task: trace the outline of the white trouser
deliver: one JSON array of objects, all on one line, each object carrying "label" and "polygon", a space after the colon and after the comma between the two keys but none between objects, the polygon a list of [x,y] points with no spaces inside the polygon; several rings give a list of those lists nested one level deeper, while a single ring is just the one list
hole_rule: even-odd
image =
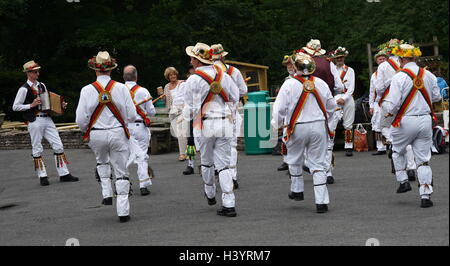
[{"label": "white trouser", "polygon": [[[381,115],[381,111],[379,105],[376,103],[375,102],[373,110],[374,109],[371,121],[372,127],[372,131],[378,134],[381,134],[382,131],[380,123]],[[386,151],[386,146],[381,139],[377,139],[376,142],[376,146],[378,151]]]},{"label": "white trouser", "polygon": [[[28,124],[28,131],[30,135],[32,147],[32,154],[34,158],[41,157],[44,150],[42,144],[42,139],[45,138],[48,142],[52,148],[55,154],[60,154],[64,153],[63,144],[61,140],[58,132],[54,123],[50,117],[36,117],[36,120],[33,122]],[[57,171],[59,176],[64,176],[70,173],[65,162],[58,164],[55,157],[55,163]],[[36,169],[38,177],[47,177],[45,165],[43,167]]]},{"label": "white trouser", "polygon": [[[353,97],[349,97],[345,102],[346,103],[342,106],[342,121],[344,129],[347,130],[353,131],[353,125],[355,117],[355,103]],[[345,149],[353,149],[353,141],[351,142],[347,142],[346,140],[345,145]],[[342,98],[343,98],[343,94],[339,94],[335,96],[335,100]]]},{"label": "white trouser", "polygon": [[103,198],[112,197],[111,176],[110,164],[113,169],[116,180],[115,184],[117,195],[117,212],[118,216],[125,216],[129,215],[129,202],[130,180],[123,180],[123,178],[128,178],[129,174],[126,165],[129,155],[129,141],[126,137],[122,127],[108,130],[95,130],[91,131],[90,136],[89,146],[95,154],[97,163],[97,170],[101,180]]},{"label": "white trouser", "polygon": [[138,157],[139,158],[136,162],[138,168],[137,173],[139,180],[139,184],[140,188],[145,188],[152,185],[151,179],[148,173],[148,160],[149,158],[148,153],[148,149],[150,141],[151,134],[149,128],[147,127],[142,123],[132,123],[128,126],[130,133],[137,141],[141,150],[144,155],[144,158]]},{"label": "white trouser", "polygon": [[286,157],[286,160],[289,165],[289,170],[291,177],[291,192],[304,192],[304,182],[302,174],[302,168],[305,158],[304,152],[306,148],[310,170],[313,175],[315,198],[316,204],[329,204],[329,198],[327,186],[327,178],[326,173],[328,166],[326,159],[327,145],[328,136],[324,121],[313,122],[301,124],[297,124],[294,132],[286,144],[288,153]]},{"label": "white trouser", "polygon": [[238,153],[237,148],[238,140],[238,136],[240,136],[240,131],[243,119],[242,118],[238,111],[236,110],[235,114],[235,118],[233,126],[233,136],[231,139],[231,151],[230,164],[230,168],[233,179],[233,180],[237,180],[237,173]]},{"label": "white trouser", "polygon": [[172,107],[171,114],[169,114],[169,118],[171,122],[172,136],[176,137],[178,139],[179,149],[179,154],[181,155],[185,155],[186,153],[187,142],[187,138],[189,131],[189,121],[184,120],[181,114],[182,106],[180,107]]},{"label": "white trouser", "polygon": [[[326,159],[328,167],[327,166],[327,171],[326,175],[329,176],[333,176],[332,171],[334,170],[334,166],[332,162],[333,160],[334,141],[334,137],[330,138],[329,136],[328,140],[327,149]],[[339,109],[335,111],[328,121],[328,127],[331,132],[335,132],[338,124],[341,119],[342,119],[343,115],[344,114],[342,109],[340,107]]]},{"label": "white trouser", "polygon": [[432,124],[430,115],[426,115],[422,116],[406,116],[402,118],[400,128],[392,128],[393,150],[393,158],[397,181],[402,182],[406,182],[408,179],[406,171],[407,167],[406,152],[408,145],[411,145],[417,165],[417,174],[420,186],[419,192],[422,198],[427,198],[433,193],[432,182],[432,171],[429,162],[431,158],[432,134]]},{"label": "white trouser", "polygon": [[233,124],[227,119],[223,120],[207,120],[203,121],[203,136],[199,137],[198,143],[201,156],[202,172],[202,176],[204,183],[204,189],[208,198],[214,198],[216,193],[216,188],[214,170],[219,171],[219,181],[222,192],[222,203],[223,207],[231,208],[235,206],[235,196],[233,190],[232,174],[230,168],[230,161],[231,139],[233,135]]}]

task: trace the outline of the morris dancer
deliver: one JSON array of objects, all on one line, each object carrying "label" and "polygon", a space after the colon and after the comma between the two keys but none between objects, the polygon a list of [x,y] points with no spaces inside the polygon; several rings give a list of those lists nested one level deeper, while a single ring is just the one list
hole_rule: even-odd
[{"label": "morris dancer", "polygon": [[201,156],[202,170],[202,176],[204,183],[205,196],[209,205],[215,205],[216,201],[215,197],[216,189],[214,174],[215,168],[219,174],[219,180],[222,191],[222,208],[217,211],[217,215],[231,217],[236,217],[235,202],[235,196],[233,190],[233,181],[230,165],[230,153],[233,134],[232,112],[227,104],[236,104],[239,100],[239,90],[229,75],[211,61],[210,47],[202,43],[198,43],[194,46],[190,46],[186,48],[186,52],[191,58],[191,63],[196,69],[195,74],[189,77],[185,84],[186,88],[185,93],[185,106],[183,110],[183,116],[188,120],[194,120],[194,137],[199,138],[199,148]]},{"label": "morris dancer", "polygon": [[393,159],[397,180],[400,184],[397,193],[404,193],[410,191],[411,188],[406,171],[407,162],[406,159],[406,147],[411,144],[418,167],[417,169],[419,184],[419,193],[421,197],[421,208],[427,208],[433,206],[431,199],[431,195],[433,191],[432,171],[429,162],[431,158],[432,134],[432,128],[433,120],[437,120],[432,108],[432,103],[441,100],[440,90],[437,85],[437,79],[432,73],[418,66],[415,62],[415,58],[421,56],[421,52],[419,48],[409,44],[403,43],[393,48],[392,54],[400,57],[400,65],[402,68],[392,79],[390,86],[390,93],[385,97],[381,107],[382,107],[388,117],[394,118],[392,125],[392,141]]},{"label": "morris dancer", "polygon": [[[23,69],[27,77],[27,81],[19,90],[16,96],[13,106],[13,110],[23,112],[23,118],[28,127],[28,131],[30,135],[32,147],[32,155],[34,160],[35,170],[40,180],[40,186],[49,186],[48,176],[42,155],[44,150],[42,144],[42,139],[45,138],[49,143],[54,151],[55,163],[58,174],[60,177],[60,182],[74,182],[79,181],[78,177],[72,176],[67,167],[68,162],[65,154],[63,144],[55,125],[49,113],[42,108],[43,103],[49,104],[49,95],[46,87],[44,83],[38,81],[41,67],[35,61],[30,61],[24,64]],[[65,109],[67,105],[64,101],[63,108]]]},{"label": "morris dancer", "polygon": [[102,204],[107,205],[112,205],[113,191],[111,177],[111,167],[113,168],[115,177],[115,184],[117,196],[117,213],[121,223],[130,221],[130,208],[129,203],[130,183],[128,170],[126,165],[129,155],[129,140],[130,136],[128,128],[128,123],[134,123],[137,117],[136,108],[131,97],[130,92],[124,84],[115,81],[110,78],[111,71],[117,67],[116,60],[110,56],[108,52],[99,52],[98,55],[88,61],[88,66],[95,71],[97,78],[96,82],[86,86],[81,90],[80,98],[76,114],[76,122],[81,130],[84,134],[83,139],[89,143],[89,146],[95,154],[97,163],[97,171],[101,181],[103,199]]},{"label": "morris dancer", "polygon": [[[246,83],[239,69],[233,66],[231,66],[225,63],[225,57],[228,53],[223,48],[221,44],[215,44],[211,46],[212,54],[212,60],[214,64],[220,66],[224,72],[231,76],[232,79],[236,85],[239,89],[239,97],[242,98],[247,94],[248,90]],[[233,136],[231,144],[231,150],[230,167],[233,179],[234,189],[238,189],[239,185],[237,179],[237,167],[238,159],[237,144],[238,138],[241,133],[240,131],[242,124],[243,119],[239,112],[238,108],[240,101],[230,106],[232,110],[233,116]]]},{"label": "morris dancer", "polygon": [[[379,46],[380,49],[385,51],[389,55],[389,59],[387,61],[380,64],[377,71],[378,76],[374,84],[377,95],[376,101],[380,107],[390,91],[390,85],[392,77],[398,72],[400,71],[400,64],[398,56],[391,53],[392,49],[396,47],[404,42],[397,39],[392,39],[386,43]],[[385,118],[386,115],[381,108],[380,113],[381,114],[380,123],[381,130],[384,140],[384,141],[388,148],[388,156],[392,161],[392,138],[390,133],[391,131],[391,126],[388,119]],[[414,158],[414,154],[410,145],[407,148],[407,157],[408,165],[407,172],[409,181],[416,181],[415,172],[416,166]],[[394,167],[392,163],[392,172],[395,173]]]},{"label": "morris dancer", "polygon": [[[372,116],[371,122],[372,126],[372,130],[375,136],[377,152],[376,152],[371,155],[386,155],[386,146],[383,142],[380,125],[381,114],[380,113],[380,107],[376,101],[377,95],[375,88],[375,82],[378,76],[378,71],[375,71],[372,75],[370,81],[370,92],[369,97],[370,113]],[[375,62],[379,65],[387,60],[389,56],[388,56],[384,50],[381,50],[374,56]]]},{"label": "morris dancer", "polygon": [[123,77],[125,81],[125,85],[130,92],[137,111],[138,116],[137,120],[129,124],[130,133],[137,141],[144,155],[137,163],[138,168],[137,173],[139,180],[141,196],[145,196],[150,194],[149,188],[152,184],[150,173],[151,171],[148,165],[148,150],[150,141],[151,133],[149,129],[150,125],[150,117],[155,115],[156,111],[152,101],[151,95],[147,89],[138,85],[137,82],[138,77],[137,70],[134,66],[130,65],[124,68],[123,73]]},{"label": "morris dancer", "polygon": [[[355,116],[355,103],[353,98],[353,94],[355,89],[355,73],[353,69],[345,64],[345,59],[349,54],[345,47],[339,47],[330,53],[330,57],[334,64],[335,64],[338,75],[341,82],[335,84],[334,93],[337,105],[341,108],[340,112],[342,112],[343,126],[345,130],[345,146],[346,156],[352,156],[353,144],[353,124]],[[343,86],[339,86],[340,83]]]},{"label": "morris dancer", "polygon": [[328,138],[329,140],[327,122],[328,117],[336,108],[335,101],[326,83],[319,78],[312,76],[312,74],[315,70],[315,64],[313,59],[308,55],[303,53],[293,54],[292,59],[296,73],[294,77],[285,81],[281,88],[274,104],[272,119],[271,124],[276,128],[282,128],[287,127],[284,140],[287,147],[287,161],[291,178],[291,190],[288,196],[290,199],[298,201],[304,200],[304,180],[302,174],[302,166],[304,162],[305,148],[310,164],[310,170],[313,175],[316,207],[317,213],[324,213],[328,211],[329,198],[326,179],[326,172],[328,165],[326,158]]}]

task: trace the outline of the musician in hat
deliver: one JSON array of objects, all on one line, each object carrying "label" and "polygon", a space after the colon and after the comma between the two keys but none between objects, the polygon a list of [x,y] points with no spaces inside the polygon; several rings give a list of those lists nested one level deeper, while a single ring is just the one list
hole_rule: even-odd
[{"label": "musician in hat", "polygon": [[349,53],[345,47],[338,47],[337,49],[331,52],[329,57],[332,61],[336,67],[337,73],[341,82],[335,83],[334,92],[335,97],[337,105],[341,108],[339,112],[342,112],[341,118],[343,122],[343,126],[345,130],[345,144],[346,156],[352,156],[353,144],[353,124],[355,116],[355,103],[353,98],[353,94],[355,89],[355,73],[353,69],[345,64],[345,60]]},{"label": "musician in hat", "polygon": [[[390,86],[392,77],[401,70],[399,57],[391,52],[393,49],[404,43],[404,40],[393,39],[377,47],[390,56],[386,61],[380,64],[377,70],[377,78],[374,83],[375,90],[377,94],[376,101],[380,107],[389,93],[390,93]],[[383,109],[380,109],[380,126],[383,140],[387,148],[388,157],[392,160],[392,138],[391,133],[392,127],[389,119]],[[416,172],[415,174],[416,165],[411,145],[407,145],[407,173],[409,181],[416,181]],[[394,166],[392,162],[392,172],[395,173]]]},{"label": "musician in hat", "polygon": [[188,78],[185,85],[185,105],[183,111],[183,115],[186,120],[193,120],[193,129],[194,137],[198,138],[199,149],[201,156],[201,168],[205,194],[209,205],[216,205],[216,187],[214,175],[214,171],[217,170],[219,177],[219,181],[222,192],[222,207],[216,213],[221,216],[232,217],[236,217],[235,200],[235,196],[233,190],[233,182],[232,173],[230,167],[230,160],[231,142],[234,135],[233,130],[233,114],[228,104],[235,105],[239,100],[239,89],[231,78],[223,69],[212,62],[212,52],[211,47],[203,43],[198,43],[194,46],[190,46],[186,48],[187,55],[191,57],[191,63],[195,69],[195,73]]},{"label": "musician in hat", "polygon": [[152,101],[152,97],[147,89],[137,84],[138,74],[136,67],[129,65],[123,69],[123,78],[125,81],[125,85],[130,92],[138,115],[137,120],[129,124],[130,134],[136,139],[143,154],[142,158],[138,156],[137,167],[137,173],[139,180],[140,192],[143,197],[150,194],[148,187],[152,186],[151,175],[150,177],[151,171],[148,165],[148,151],[151,135],[150,129],[149,129],[151,121],[150,117],[155,115],[156,111]]},{"label": "musician in hat", "polygon": [[302,166],[304,162],[305,150],[310,164],[310,170],[313,176],[316,207],[317,213],[324,213],[328,211],[329,197],[328,193],[326,172],[328,165],[326,159],[327,147],[329,136],[327,122],[329,115],[336,109],[336,104],[328,86],[323,80],[312,75],[315,70],[315,63],[312,57],[304,53],[300,52],[293,55],[292,59],[296,73],[294,77],[285,81],[282,86],[274,104],[271,124],[276,128],[286,128],[286,133],[284,138],[287,148],[287,156],[286,161],[289,166],[289,171],[291,179],[291,190],[287,197],[293,200],[300,201],[304,200],[304,179],[302,173]]},{"label": "musician in hat", "polygon": [[[375,136],[377,152],[376,152],[371,155],[386,155],[386,146],[383,141],[381,132],[380,121],[381,116],[380,111],[380,107],[376,101],[377,95],[374,84],[378,76],[378,71],[375,71],[372,75],[370,81],[370,90],[369,97],[370,113],[372,116],[371,122],[372,126],[372,130]],[[389,57],[385,50],[380,50],[374,57],[375,62],[379,65],[387,60]]]},{"label": "musician in hat", "polygon": [[440,90],[437,85],[437,79],[432,73],[416,64],[415,59],[422,55],[420,48],[403,42],[392,49],[392,54],[398,56],[401,70],[392,77],[389,94],[385,97],[381,107],[392,122],[392,156],[397,180],[400,184],[397,193],[404,193],[410,191],[411,188],[406,171],[407,164],[406,155],[406,147],[411,144],[417,166],[417,173],[419,184],[419,192],[421,199],[421,208],[427,208],[433,206],[431,199],[431,195],[433,192],[432,170],[429,163],[431,158],[432,134],[433,121],[437,119],[433,111],[432,103],[441,100]]},{"label": "musician in hat", "polygon": [[133,123],[138,120],[135,106],[131,97],[130,92],[124,84],[115,81],[110,78],[111,71],[117,67],[116,60],[110,56],[108,52],[102,51],[88,61],[88,66],[95,71],[97,78],[95,82],[82,88],[79,103],[76,112],[76,122],[83,133],[83,138],[89,145],[95,155],[97,163],[96,169],[99,177],[102,190],[103,199],[102,204],[107,205],[112,205],[113,195],[111,167],[114,171],[116,193],[117,195],[117,213],[120,222],[126,222],[130,220],[130,209],[129,202],[130,184],[129,175],[126,164],[129,157],[130,135],[128,127],[128,123]]},{"label": "musician in hat", "polygon": [[[32,147],[32,154],[36,172],[40,181],[40,186],[49,186],[49,182],[45,164],[42,155],[43,151],[42,140],[44,138],[48,141],[54,152],[55,162],[57,171],[60,178],[60,182],[75,182],[80,179],[71,175],[67,166],[68,162],[65,154],[63,145],[58,132],[49,112],[45,106],[48,106],[50,101],[48,91],[46,85],[38,80],[40,72],[41,66],[34,61],[29,61],[23,65],[23,71],[27,77],[27,81],[19,90],[16,96],[13,106],[13,111],[23,112],[23,118],[28,127],[28,131],[30,135]],[[65,110],[67,103],[64,102],[62,106]]]},{"label": "musician in hat", "polygon": [[[239,97],[242,98],[247,94],[248,90],[246,83],[239,69],[234,66],[229,65],[225,63],[225,56],[228,55],[228,52],[224,50],[221,44],[215,44],[211,46],[212,52],[212,60],[214,64],[221,67],[223,71],[230,75],[232,79],[235,83],[239,90]],[[231,158],[230,167],[233,178],[234,189],[238,189],[239,185],[237,179],[237,164],[238,160],[237,143],[238,138],[241,134],[240,130],[242,125],[243,119],[241,115],[238,110],[240,101],[235,104],[230,106],[232,109],[234,121],[233,122],[234,127],[233,130],[234,133],[231,144]]]}]

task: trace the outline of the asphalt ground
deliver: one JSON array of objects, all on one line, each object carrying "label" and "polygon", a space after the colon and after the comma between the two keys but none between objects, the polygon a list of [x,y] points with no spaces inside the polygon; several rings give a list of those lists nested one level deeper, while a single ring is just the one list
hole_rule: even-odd
[{"label": "asphalt ground", "polygon": [[55,169],[51,150],[46,150],[44,156],[50,178],[50,187],[40,187],[29,150],[0,151],[0,246],[64,246],[68,238],[76,238],[80,245],[108,246],[117,245],[176,246],[331,246],[343,245],[364,246],[369,238],[376,238],[381,246],[449,245],[449,154],[432,156],[431,165],[434,177],[435,191],[433,195],[434,207],[426,209],[420,208],[417,182],[412,183],[413,191],[403,194],[395,194],[398,185],[390,171],[390,163],[386,156],[372,156],[370,152],[354,153],[354,157],[346,157],[343,151],[336,152],[335,184],[329,185],[330,199],[329,212],[325,214],[316,214],[311,175],[305,175],[305,200],[300,202],[288,200],[290,181],[285,172],[277,172],[276,168],[281,164],[281,156],[264,155],[248,156],[241,152],[239,156],[239,189],[235,191],[238,217],[232,218],[217,216],[215,211],[221,206],[220,193],[217,206],[208,206],[202,190],[202,180],[195,168],[196,174],[187,177],[181,174],[186,165],[177,161],[178,155],[174,153],[151,156],[150,161],[156,176],[150,189],[151,195],[144,197],[140,195],[135,168],[130,169],[134,193],[131,199],[131,222],[122,224],[118,222],[115,206],[101,206],[101,189],[94,177],[95,158],[90,150],[66,150],[72,174],[81,178],[79,183],[60,183]]}]

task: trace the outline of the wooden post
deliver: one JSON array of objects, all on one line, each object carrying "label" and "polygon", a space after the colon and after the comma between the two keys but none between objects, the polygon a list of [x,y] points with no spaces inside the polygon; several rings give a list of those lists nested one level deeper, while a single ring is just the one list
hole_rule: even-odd
[{"label": "wooden post", "polygon": [[368,43],[367,46],[368,59],[369,69],[369,80],[374,71],[373,68],[373,62],[372,58],[373,60],[372,53],[372,48],[370,43]]},{"label": "wooden post", "polygon": [[439,42],[437,36],[433,36],[434,48],[434,56],[439,56]]}]

